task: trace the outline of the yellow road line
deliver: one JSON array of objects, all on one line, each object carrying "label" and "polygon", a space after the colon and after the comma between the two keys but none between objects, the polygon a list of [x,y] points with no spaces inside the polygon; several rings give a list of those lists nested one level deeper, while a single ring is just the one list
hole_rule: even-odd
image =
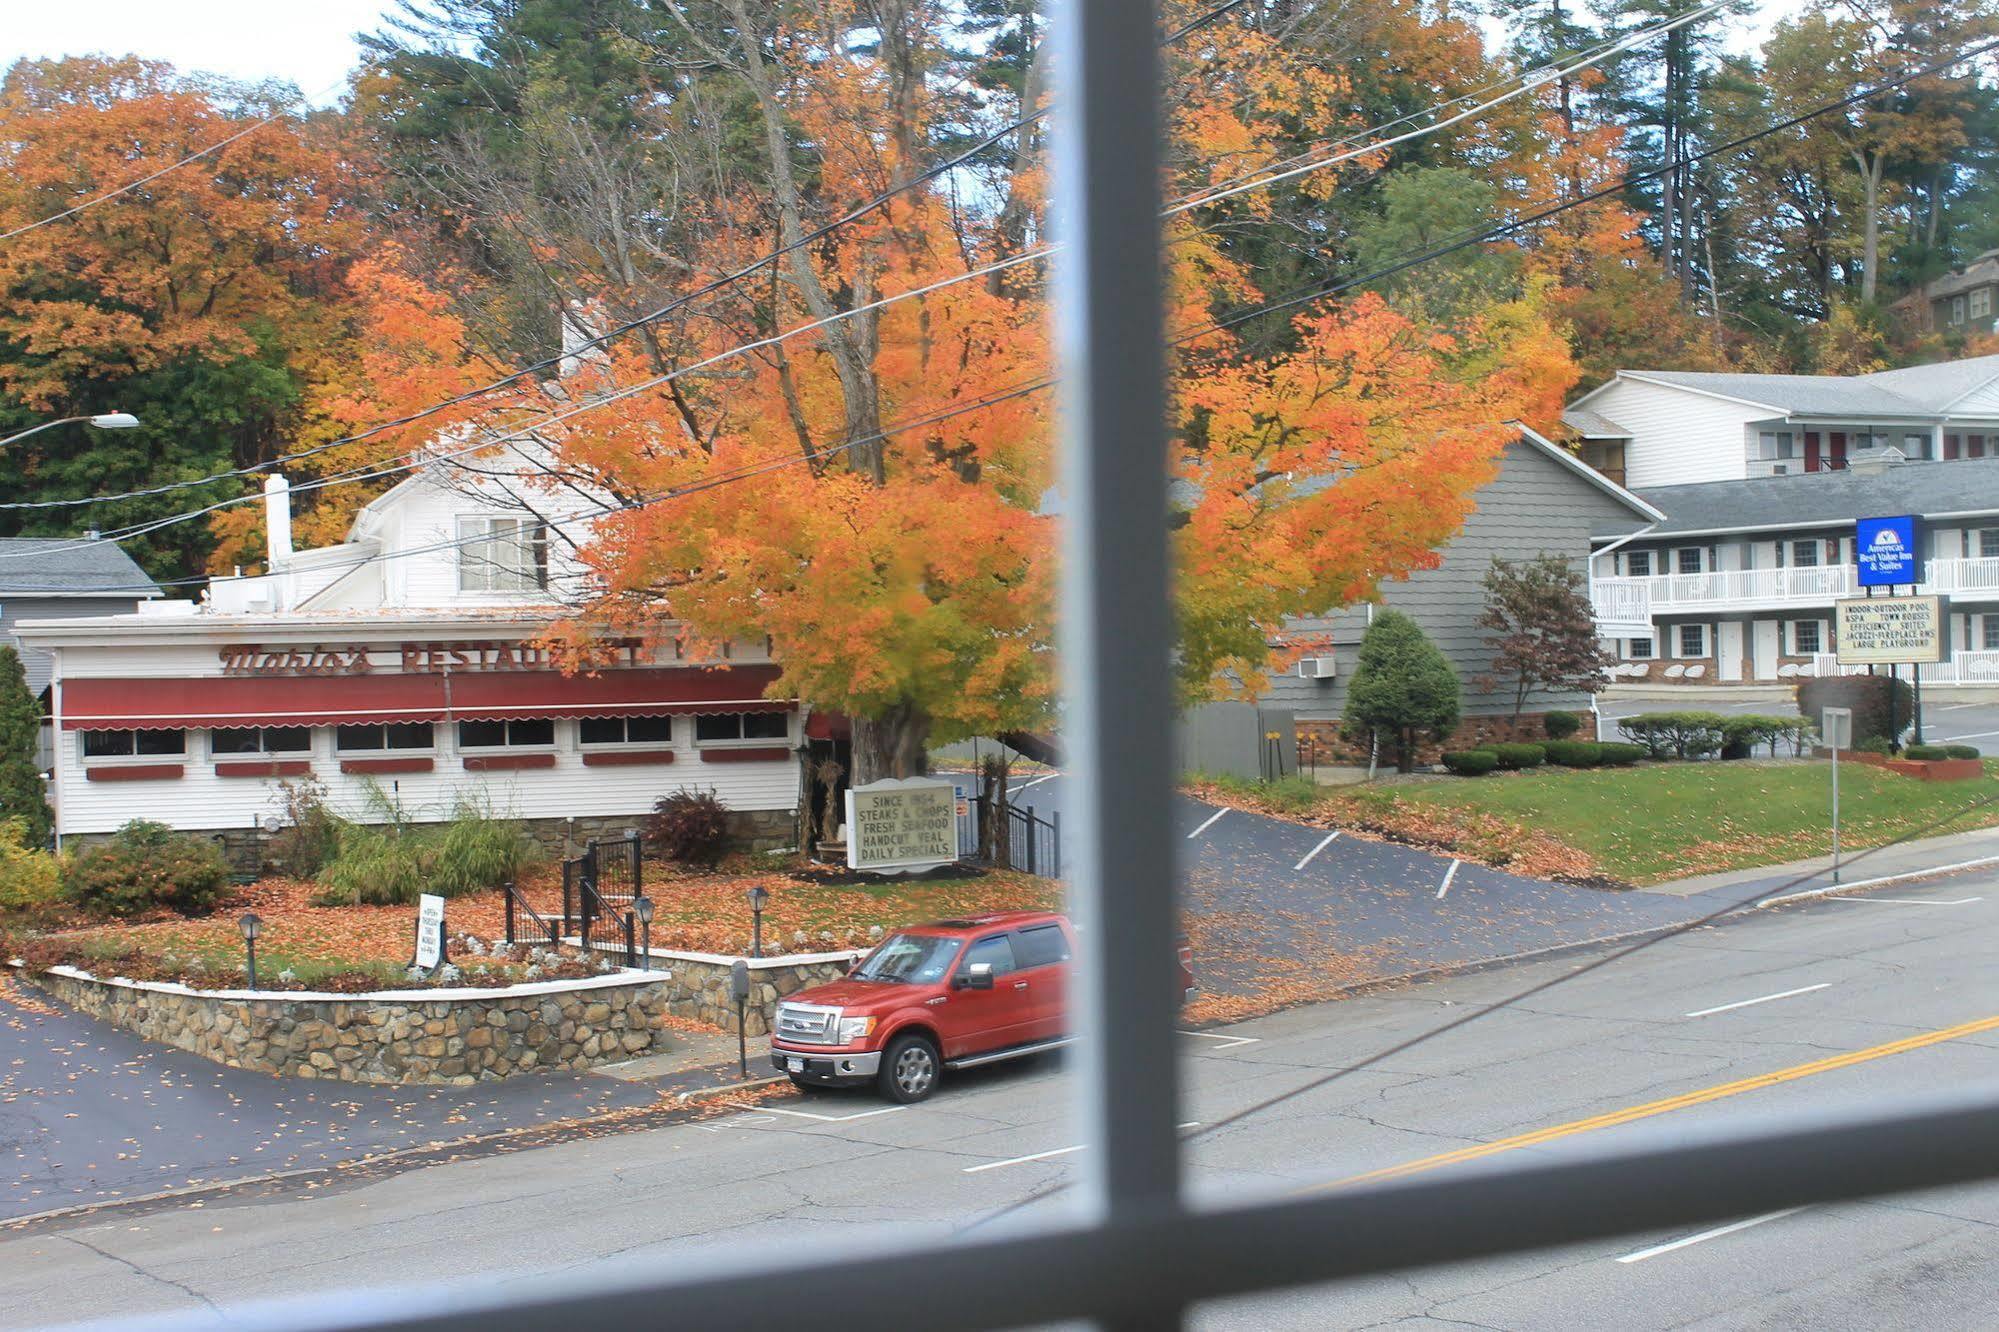
[{"label": "yellow road line", "polygon": [[1999,1016],[1994,1016],[1723,1084],[1436,1155],[1309,1187],[1302,1192],[1319,1192],[1390,1180],[1625,1124],[1797,1080],[1999,1029]]}]

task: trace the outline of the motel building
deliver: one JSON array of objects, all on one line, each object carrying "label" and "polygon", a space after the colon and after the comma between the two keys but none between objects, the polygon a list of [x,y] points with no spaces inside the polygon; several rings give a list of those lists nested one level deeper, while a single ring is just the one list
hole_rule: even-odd
[{"label": "motel building", "polygon": [[[814,756],[796,703],[765,696],[779,674],[764,643],[730,643],[699,657],[667,630],[656,648],[635,640],[607,644],[607,661],[565,674],[537,642],[584,578],[568,551],[588,530],[514,478],[431,463],[362,509],[341,545],[292,551],[289,489],[281,477],[266,483],[269,566],[263,574],[213,579],[201,600],[145,601],[135,613],[21,621],[18,636],[52,655],[52,800],[60,840],[101,837],[140,817],[219,837],[239,864],[256,860],[283,807],[281,783],[315,780],[334,811],[361,822],[448,820],[462,806],[526,821],[545,842],[581,841],[638,826],[660,797],[680,789],[712,791],[728,810],[738,839],[759,849],[794,845],[805,758]],[[565,491],[571,516],[588,504]]]}]

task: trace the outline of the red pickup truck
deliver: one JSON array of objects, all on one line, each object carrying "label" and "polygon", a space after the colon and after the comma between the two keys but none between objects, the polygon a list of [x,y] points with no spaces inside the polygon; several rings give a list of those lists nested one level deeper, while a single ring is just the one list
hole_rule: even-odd
[{"label": "red pickup truck", "polygon": [[[1067,1043],[1073,931],[1068,919],[1052,912],[998,912],[905,928],[888,937],[854,967],[847,978],[797,992],[777,1005],[771,1047],[772,1065],[800,1085],[846,1085],[875,1081],[884,1095],[905,1104],[925,1099],[943,1072],[1046,1051]],[[1179,949],[1183,995],[1194,991],[1191,949],[1183,939]]]}]

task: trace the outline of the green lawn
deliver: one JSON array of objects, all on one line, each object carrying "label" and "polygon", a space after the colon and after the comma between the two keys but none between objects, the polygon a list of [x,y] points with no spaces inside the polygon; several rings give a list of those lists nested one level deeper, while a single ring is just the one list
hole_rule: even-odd
[{"label": "green lawn", "polygon": [[[1342,797],[1364,808],[1391,801],[1402,806],[1488,814],[1542,831],[1592,856],[1603,874],[1635,884],[1805,858],[1829,850],[1829,763],[1744,760],[1657,764],[1606,770],[1540,769],[1522,773],[1388,785]],[[1962,782],[1922,782],[1849,762],[1841,768],[1842,844],[1851,850],[1878,845],[1999,793],[1998,765],[1987,763],[1985,778]],[[1933,836],[1999,824],[1999,803],[1993,803],[1938,829]]]}]

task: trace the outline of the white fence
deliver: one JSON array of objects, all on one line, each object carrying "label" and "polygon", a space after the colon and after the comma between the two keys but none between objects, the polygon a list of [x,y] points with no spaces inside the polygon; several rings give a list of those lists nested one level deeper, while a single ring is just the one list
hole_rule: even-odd
[{"label": "white fence", "polygon": [[[1919,669],[1920,681],[1927,685],[1999,685],[1999,651],[1959,651],[1944,663],[1923,665]],[[1868,667],[1857,665],[1840,666],[1834,654],[1820,653],[1813,657],[1810,675],[1865,674]]]},{"label": "white fence", "polygon": [[[1855,566],[1832,565],[1596,579],[1591,591],[1598,619],[1623,626],[1661,614],[1829,606],[1834,599],[1860,594]],[[1927,562],[1927,580],[1917,587],[1920,593],[1999,595],[1999,558],[1934,559]]]}]

